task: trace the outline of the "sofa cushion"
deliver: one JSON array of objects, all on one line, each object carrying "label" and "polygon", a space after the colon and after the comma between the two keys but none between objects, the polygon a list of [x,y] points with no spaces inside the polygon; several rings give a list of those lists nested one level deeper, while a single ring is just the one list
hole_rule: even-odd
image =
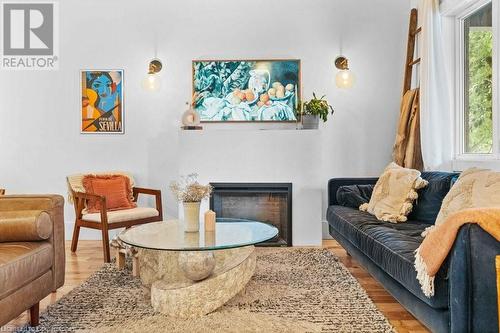
[{"label": "sofa cushion", "polygon": [[469,208],[496,207],[500,206],[500,172],[496,172],[491,170],[475,168],[469,168],[461,173],[458,179],[444,199],[440,210],[436,220],[435,225],[439,225],[445,222],[450,215],[458,211]]},{"label": "sofa cushion", "polygon": [[53,264],[53,248],[49,242],[44,241],[42,242],[20,242],[0,243],[0,299],[29,283],[49,271]]},{"label": "sofa cushion", "polygon": [[35,241],[46,240],[52,235],[53,227],[53,223],[50,216],[46,211],[30,210],[22,210],[18,211],[0,211],[0,242],[12,242]]},{"label": "sofa cushion", "polygon": [[[112,223],[121,222],[139,219],[151,217],[159,216],[158,210],[148,207],[137,207],[131,209],[112,211],[107,212],[108,223]],[[90,213],[88,214],[84,214],[82,218],[83,220],[97,222],[101,222],[100,213]]]},{"label": "sofa cushion", "polygon": [[375,185],[369,203],[361,205],[359,209],[374,215],[380,220],[394,223],[407,222],[407,217],[413,207],[413,202],[418,196],[416,191],[426,186],[427,182],[420,177],[421,172],[417,170],[405,168],[399,166],[392,161],[385,169]]},{"label": "sofa cushion", "polygon": [[[86,175],[83,179],[83,183],[86,193],[94,194],[105,197],[106,201],[106,209],[109,211],[134,208],[138,205],[130,198],[133,196],[129,178],[122,175]],[[87,211],[90,213],[96,213],[100,211],[101,202],[96,199],[90,199],[87,204]]]},{"label": "sofa cushion", "polygon": [[424,222],[428,224],[434,224],[439,212],[443,200],[450,189],[454,180],[458,179],[459,173],[439,172],[434,172],[428,171],[422,173],[421,177],[429,183],[425,188],[418,190],[418,198],[414,204],[413,211],[409,214],[409,219]]},{"label": "sofa cushion", "polygon": [[[70,192],[86,192],[83,183],[83,178],[90,173],[86,174],[77,174],[71,175],[67,177],[68,188]],[[131,173],[120,171],[107,171],[109,172],[93,173],[91,174],[96,175],[111,175],[109,174],[118,175],[123,175],[129,178],[130,184],[130,190],[132,190],[135,185],[135,181]]]},{"label": "sofa cushion", "polygon": [[422,222],[412,221],[396,224],[380,221],[370,214],[352,208],[340,206],[329,206],[327,213],[327,218],[330,225],[334,229],[372,260],[373,262],[417,297],[432,307],[437,308],[448,308],[448,282],[446,278],[448,263],[445,263],[435,278],[435,288],[436,292],[434,297],[428,298],[423,294],[416,278],[416,272],[414,268],[414,252],[423,240],[420,234],[429,225]]},{"label": "sofa cushion", "polygon": [[339,205],[353,208],[357,208],[361,205],[369,202],[371,195],[373,191],[374,185],[347,185],[339,187],[336,194],[336,199]]}]

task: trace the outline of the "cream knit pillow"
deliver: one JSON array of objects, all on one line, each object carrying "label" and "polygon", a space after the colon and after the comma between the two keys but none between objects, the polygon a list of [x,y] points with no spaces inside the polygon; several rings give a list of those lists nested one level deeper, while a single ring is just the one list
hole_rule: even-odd
[{"label": "cream knit pillow", "polygon": [[500,173],[485,169],[474,168],[470,168],[461,173],[461,175],[445,197],[435,223],[436,226],[443,223],[447,218],[451,214],[467,208],[494,207],[500,207]]},{"label": "cream knit pillow", "polygon": [[392,162],[386,168],[378,180],[374,188],[370,201],[360,206],[359,210],[366,211],[375,216],[380,220],[395,223],[407,221],[407,216],[411,211],[413,207],[412,203],[418,197],[417,190],[424,187],[429,183],[420,177],[421,173],[417,170],[400,167],[396,163]]}]

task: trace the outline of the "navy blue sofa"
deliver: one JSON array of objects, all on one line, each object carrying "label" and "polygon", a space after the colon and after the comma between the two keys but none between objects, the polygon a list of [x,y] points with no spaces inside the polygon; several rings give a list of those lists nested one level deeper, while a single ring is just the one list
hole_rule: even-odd
[{"label": "navy blue sofa", "polygon": [[372,215],[358,210],[359,204],[368,201],[377,178],[334,178],[328,182],[328,198],[329,206],[326,214],[329,225],[329,232],[374,278],[378,280],[397,301],[433,332],[499,332],[496,279],[495,256],[500,255],[500,245],[493,237],[474,224],[468,224],[462,227],[448,257],[435,278],[435,295],[429,298],[424,295],[417,280],[414,265],[414,252],[423,240],[421,233],[425,228],[434,223],[444,197],[458,176],[457,174],[440,172],[423,172],[421,177],[429,181],[429,186],[419,191],[419,197],[407,222],[396,224],[379,221]]}]

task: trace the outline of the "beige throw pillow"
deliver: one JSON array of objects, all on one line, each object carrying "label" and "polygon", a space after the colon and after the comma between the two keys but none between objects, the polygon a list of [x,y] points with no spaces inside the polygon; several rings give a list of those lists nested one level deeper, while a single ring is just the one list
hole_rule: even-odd
[{"label": "beige throw pillow", "polygon": [[461,175],[445,197],[435,223],[436,226],[443,223],[449,215],[464,209],[470,208],[491,207],[500,207],[500,173],[485,169],[474,168],[470,168],[461,173]]},{"label": "beige throw pillow", "polygon": [[400,167],[396,163],[392,162],[386,168],[378,180],[375,186],[369,202],[359,206],[359,210],[366,211],[375,216],[380,220],[395,223],[407,221],[407,216],[411,211],[413,207],[413,201],[418,198],[417,190],[424,187],[429,183],[420,177],[421,173],[417,170]]}]

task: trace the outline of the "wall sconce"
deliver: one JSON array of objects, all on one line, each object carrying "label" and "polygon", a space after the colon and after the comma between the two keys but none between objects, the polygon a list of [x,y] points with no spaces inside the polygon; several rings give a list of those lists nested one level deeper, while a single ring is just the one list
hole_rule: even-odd
[{"label": "wall sconce", "polygon": [[142,83],[143,88],[146,90],[153,91],[157,91],[160,89],[161,85],[161,79],[158,73],[161,71],[162,67],[162,62],[158,59],[154,59],[150,61],[147,75],[144,79]]},{"label": "wall sconce", "polygon": [[346,57],[342,56],[338,56],[335,60],[335,65],[338,70],[339,68],[339,71],[336,75],[336,84],[338,88],[347,89],[351,88],[354,84],[355,79],[354,75],[349,69],[348,63],[348,59]]}]

